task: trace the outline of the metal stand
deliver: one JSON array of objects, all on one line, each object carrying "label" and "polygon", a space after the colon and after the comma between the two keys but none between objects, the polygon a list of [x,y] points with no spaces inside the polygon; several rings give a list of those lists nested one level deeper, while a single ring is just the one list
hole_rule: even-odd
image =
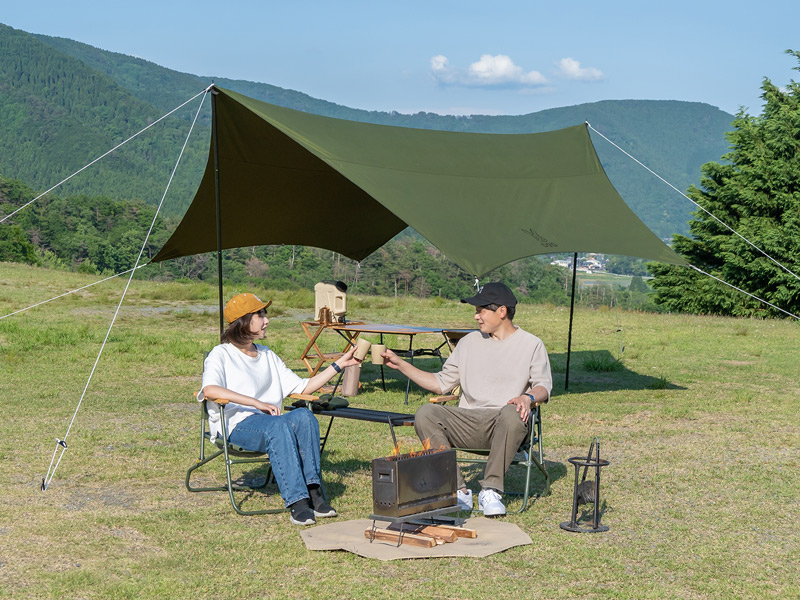
[{"label": "metal stand", "polygon": [[[609,461],[599,459],[599,441],[595,440],[589,450],[589,457],[572,457],[567,460],[575,466],[575,474],[572,513],[570,522],[561,522],[560,527],[566,531],[584,533],[592,533],[608,531],[609,527],[600,525],[599,507],[600,503],[599,487],[600,483],[600,468],[608,465]],[[589,467],[594,468],[595,473],[593,491],[593,501],[594,505],[592,527],[583,527],[578,524],[577,518],[579,487],[584,484],[579,484],[579,473],[582,466],[584,470],[584,479],[586,471]],[[596,445],[596,456],[592,458],[592,448]]]},{"label": "metal stand", "polygon": [[376,521],[385,521],[394,524],[400,524],[399,535],[397,546],[401,545],[404,532],[403,528],[405,524],[420,525],[432,525],[441,524],[462,525],[466,520],[456,517],[451,517],[441,518],[440,515],[453,513],[458,511],[458,505],[455,505],[398,517],[371,514],[369,518],[373,520],[370,538],[370,543],[374,542],[374,534],[376,527]]}]

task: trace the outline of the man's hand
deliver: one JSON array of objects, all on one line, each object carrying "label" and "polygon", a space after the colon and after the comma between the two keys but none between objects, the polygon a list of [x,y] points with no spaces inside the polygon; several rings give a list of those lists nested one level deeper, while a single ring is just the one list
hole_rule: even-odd
[{"label": "man's hand", "polygon": [[532,402],[527,395],[521,395],[510,400],[506,403],[515,405],[517,412],[524,423],[527,423],[531,413]]},{"label": "man's hand", "polygon": [[387,348],[381,355],[384,359],[384,363],[387,367],[398,370],[403,366],[404,360],[399,357],[391,350]]},{"label": "man's hand", "polygon": [[397,370],[423,388],[436,394],[441,394],[442,391],[434,374],[420,369],[398,356],[391,350],[387,348],[381,355],[384,359],[385,366]]}]

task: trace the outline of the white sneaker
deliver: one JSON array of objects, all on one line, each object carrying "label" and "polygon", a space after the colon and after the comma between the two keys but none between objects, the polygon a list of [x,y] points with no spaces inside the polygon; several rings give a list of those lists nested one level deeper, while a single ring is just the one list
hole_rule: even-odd
[{"label": "white sneaker", "polygon": [[465,511],[473,511],[473,495],[471,490],[467,489],[466,493],[459,489],[457,492],[457,505],[460,510]]},{"label": "white sneaker", "polygon": [[506,511],[505,507],[502,502],[500,494],[492,489],[487,488],[480,491],[478,498],[478,510],[483,512],[485,516],[489,517],[505,515]]}]

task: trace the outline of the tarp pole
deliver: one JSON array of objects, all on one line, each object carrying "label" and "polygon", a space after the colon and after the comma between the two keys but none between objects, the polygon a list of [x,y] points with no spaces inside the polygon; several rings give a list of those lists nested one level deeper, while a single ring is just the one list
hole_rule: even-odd
[{"label": "tarp pole", "polygon": [[218,266],[219,319],[220,329],[220,337],[224,330],[223,308],[224,309],[223,299],[222,245],[221,220],[221,208],[220,195],[219,172],[218,138],[217,121],[216,98],[219,92],[214,87],[211,91],[212,113],[212,130],[214,170],[215,199],[216,207],[217,260]]},{"label": "tarp pole", "polygon": [[577,253],[574,253],[573,258],[573,270],[572,277],[571,298],[569,324],[568,335],[568,344],[565,377],[565,384],[564,389],[568,392],[571,351],[572,331],[573,325],[574,307],[576,280]]}]

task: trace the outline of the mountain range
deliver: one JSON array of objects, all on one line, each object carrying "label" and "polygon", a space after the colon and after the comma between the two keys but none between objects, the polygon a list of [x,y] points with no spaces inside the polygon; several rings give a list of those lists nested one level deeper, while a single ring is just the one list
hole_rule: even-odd
[{"label": "mountain range", "polygon": [[[267,84],[177,72],[145,60],[100,49],[72,40],[29,33],[0,24],[0,177],[20,180],[35,189],[44,191],[213,84],[282,106],[336,118],[406,127],[490,133],[531,133],[551,130],[586,122],[683,192],[700,181],[702,164],[719,160],[729,150],[725,132],[729,130],[734,116],[705,103],[664,100],[610,100],[511,116],[450,116],[421,112],[414,114],[359,110]],[[159,202],[201,99],[197,99],[65,183],[54,193],[99,195],[117,199],[140,199],[153,205]],[[690,202],[592,131],[595,148],[613,184],[636,214],[659,236],[666,239],[675,233],[685,233],[693,207]],[[210,133],[210,103],[205,102],[164,206],[168,214],[181,215],[190,202],[206,162]]]}]

